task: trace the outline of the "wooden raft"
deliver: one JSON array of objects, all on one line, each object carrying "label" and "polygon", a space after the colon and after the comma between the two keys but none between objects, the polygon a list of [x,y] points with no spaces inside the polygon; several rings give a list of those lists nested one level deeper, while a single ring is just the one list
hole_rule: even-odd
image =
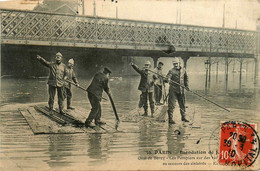
[{"label": "wooden raft", "polygon": [[80,109],[73,110],[69,110],[65,111],[65,115],[60,114],[57,109],[54,110],[50,113],[47,106],[34,106],[34,107],[30,107],[25,110],[20,110],[20,112],[24,117],[32,130],[33,134],[63,134],[84,133],[97,133],[99,134],[116,131],[113,127],[109,127],[108,125],[105,125],[101,127],[97,126],[94,128],[85,128],[84,124],[86,117],[85,115],[84,117],[84,110],[78,110]]}]

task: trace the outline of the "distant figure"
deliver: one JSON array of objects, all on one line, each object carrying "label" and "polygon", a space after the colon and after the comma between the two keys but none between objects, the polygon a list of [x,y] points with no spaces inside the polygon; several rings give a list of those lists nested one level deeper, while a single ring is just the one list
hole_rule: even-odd
[{"label": "distant figure", "polygon": [[[140,108],[144,107],[143,106],[143,97],[141,92],[139,101],[138,106]],[[145,66],[143,66],[143,69],[145,69]]]},{"label": "distant figure", "polygon": [[160,100],[161,102],[162,94],[163,78],[161,75],[162,75],[162,66],[165,65],[161,62],[159,62],[157,68],[156,67],[155,71],[158,75],[158,80],[154,87],[155,100],[155,104],[157,105],[161,105]]},{"label": "distant figure", "polygon": [[151,67],[151,65],[150,61],[147,61],[144,66],[144,69],[139,69],[138,66],[132,63],[131,64],[131,65],[135,71],[136,70],[141,76],[141,78],[140,83],[138,88],[142,93],[140,97],[141,99],[142,97],[142,103],[138,103],[140,104],[138,105],[142,104],[144,109],[144,114],[141,116],[148,116],[148,99],[149,97],[149,101],[151,110],[151,117],[153,117],[154,113],[154,107],[155,109],[153,97],[154,87],[154,82],[157,78],[155,75],[150,72],[148,72]]},{"label": "distant figure", "polygon": [[75,108],[71,106],[72,93],[71,90],[71,83],[69,82],[74,82],[78,87],[79,85],[79,84],[73,69],[74,65],[74,60],[72,59],[71,58],[68,62],[66,73],[65,81],[66,79],[64,86],[65,86],[65,90],[67,101],[67,109],[69,109],[74,110]]},{"label": "distant figure", "polygon": [[[101,107],[100,102],[102,98],[103,89],[107,94],[110,94],[110,91],[108,85],[109,77],[111,73],[111,71],[110,69],[105,67],[103,71],[104,72],[100,72],[96,73],[91,83],[87,89],[88,95],[89,100],[92,107],[91,112],[90,112],[88,117],[85,122],[85,126],[88,127],[95,127],[96,124],[97,125],[107,124],[105,122],[101,121]],[[92,120],[94,119],[95,121],[95,125],[93,123],[92,125]]]},{"label": "distant figure", "polygon": [[168,72],[167,77],[169,79],[168,81],[170,85],[169,89],[168,108],[169,125],[170,124],[175,124],[175,122],[173,120],[173,112],[175,108],[176,102],[177,99],[179,104],[182,121],[186,122],[190,122],[186,119],[185,110],[185,106],[182,92],[184,92],[182,87],[174,83],[174,82],[179,83],[179,84],[185,86],[188,90],[188,77],[186,72],[185,69],[180,66],[180,61],[178,58],[174,58],[172,62],[173,62],[173,68]]},{"label": "distant figure", "polygon": [[52,111],[53,109],[54,100],[56,92],[56,88],[57,89],[58,95],[58,101],[59,109],[61,114],[64,114],[63,108],[64,94],[63,96],[64,83],[64,79],[66,75],[66,65],[62,63],[62,55],[59,51],[56,55],[56,62],[49,62],[47,61],[43,58],[41,56],[37,55],[37,59],[44,65],[50,69],[50,72],[48,82],[47,84],[49,85],[49,103],[48,101],[49,106],[49,110]]}]

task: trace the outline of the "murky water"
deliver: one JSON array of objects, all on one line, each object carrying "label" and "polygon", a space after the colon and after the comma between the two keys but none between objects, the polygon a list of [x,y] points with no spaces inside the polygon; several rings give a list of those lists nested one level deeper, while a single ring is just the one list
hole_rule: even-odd
[{"label": "murky water", "polygon": [[[160,123],[150,119],[146,118],[137,123],[120,122],[119,128],[126,130],[134,130],[127,133],[99,134],[60,134],[34,135],[31,130],[26,121],[18,111],[22,104],[44,102],[48,100],[47,88],[45,79],[20,79],[6,78],[1,80],[1,99],[0,118],[1,122],[0,126],[1,138],[0,154],[1,170],[23,170],[41,170],[45,169],[70,170],[74,169],[79,170],[107,168],[114,169],[124,168],[133,169],[141,169],[153,165],[162,166],[162,159],[145,160],[147,156],[153,157],[164,156],[170,157],[183,156],[179,151],[190,151],[195,150],[208,151],[211,135],[219,126],[220,121],[226,121],[230,120],[245,121],[251,123],[260,123],[259,112],[259,98],[257,90],[251,89],[252,85],[252,81],[242,88],[249,94],[254,94],[248,97],[243,97],[225,96],[218,90],[224,88],[223,83],[216,85],[212,79],[212,89],[209,98],[226,107],[232,111],[229,113],[188,93],[187,94],[187,114],[190,121],[194,118],[201,123],[200,128],[192,128],[188,124],[184,125],[180,120],[180,115],[178,111],[175,111],[174,116],[177,124],[170,126],[166,123]],[[136,108],[139,98],[140,93],[137,89],[139,81],[139,77],[130,77],[121,79],[114,79],[110,81],[110,86],[120,118],[128,115],[130,110]],[[86,93],[79,89],[73,87],[73,105],[76,107],[81,107],[86,109],[86,118],[90,108]],[[204,82],[204,74],[190,76],[190,88],[203,94]],[[111,124],[115,123],[113,112],[109,103],[102,101],[103,119]],[[89,80],[80,79],[81,86],[85,87],[89,84]],[[237,88],[237,83],[234,83],[230,79],[230,91]],[[165,152],[168,154],[147,154],[152,151]],[[231,87],[233,83],[236,86]]]}]

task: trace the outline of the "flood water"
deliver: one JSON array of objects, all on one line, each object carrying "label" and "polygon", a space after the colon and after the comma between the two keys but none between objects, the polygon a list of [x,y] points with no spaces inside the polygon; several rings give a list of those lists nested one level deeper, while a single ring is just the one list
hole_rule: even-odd
[{"label": "flood water", "polygon": [[[259,90],[252,89],[253,85],[252,77],[249,76],[247,83],[243,86],[244,94],[250,94],[247,97],[234,94],[224,95],[223,90],[224,86],[222,81],[216,84],[214,78],[212,80],[211,90],[208,98],[228,108],[231,112],[227,112],[187,92],[187,111],[188,119],[199,121],[200,127],[194,128],[181,122],[179,113],[176,109],[174,113],[174,118],[177,124],[169,126],[167,122],[163,123],[156,122],[147,118],[137,123],[120,122],[118,129],[131,130],[127,133],[95,134],[50,134],[34,135],[23,116],[19,113],[18,109],[23,107],[24,104],[39,103],[47,103],[48,97],[47,90],[46,79],[25,79],[5,78],[1,79],[1,87],[0,130],[1,134],[0,159],[0,170],[78,170],[101,169],[143,169],[149,167],[156,169],[174,169],[174,166],[163,166],[163,159],[145,160],[149,152],[153,151],[168,151],[171,153],[158,155],[152,154],[148,156],[156,157],[160,156],[165,157],[188,156],[184,154],[180,154],[180,151],[193,151],[191,150],[209,151],[209,148],[217,148],[217,141],[218,132],[213,132],[218,128],[221,121],[244,121],[248,123],[260,123],[259,112]],[[110,80],[110,86],[120,118],[127,116],[130,110],[136,108],[139,98],[140,93],[137,89],[139,82],[139,76],[133,76],[120,79],[116,78]],[[90,106],[87,98],[87,94],[81,90],[73,87],[73,106],[86,109],[86,118],[90,110]],[[190,74],[190,89],[203,94],[204,92],[204,74]],[[102,118],[112,124],[115,122],[113,112],[109,103],[105,101],[102,104]],[[238,85],[238,75],[234,76],[233,82],[230,74],[229,92],[236,92]],[[85,87],[89,84],[90,80],[80,79],[81,86]],[[212,139],[216,143],[209,147]],[[216,139],[212,138],[212,134],[216,134]],[[220,75],[219,80],[224,80]]]}]

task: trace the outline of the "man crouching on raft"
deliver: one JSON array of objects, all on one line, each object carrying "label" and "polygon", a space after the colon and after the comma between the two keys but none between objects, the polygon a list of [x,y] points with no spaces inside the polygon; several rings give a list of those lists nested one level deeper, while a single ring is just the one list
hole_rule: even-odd
[{"label": "man crouching on raft", "polygon": [[[100,72],[96,73],[91,83],[87,89],[88,95],[89,100],[92,107],[91,112],[90,112],[88,117],[85,122],[85,126],[88,127],[95,127],[96,124],[97,125],[101,125],[106,124],[105,122],[101,121],[101,106],[100,102],[102,98],[103,89],[107,94],[110,94],[110,91],[108,85],[109,77],[111,73],[110,69],[109,69],[105,67],[103,71],[104,72]],[[92,122],[93,118],[95,121],[95,125]]]}]

